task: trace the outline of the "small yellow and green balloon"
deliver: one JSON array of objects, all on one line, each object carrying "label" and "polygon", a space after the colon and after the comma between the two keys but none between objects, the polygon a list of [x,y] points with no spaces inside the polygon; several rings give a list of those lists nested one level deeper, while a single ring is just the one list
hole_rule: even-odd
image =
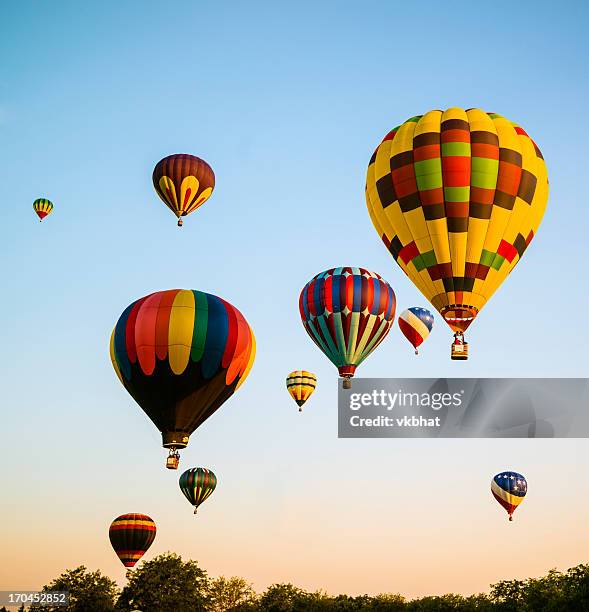
[{"label": "small yellow and green balloon", "polygon": [[53,203],[49,200],[44,198],[38,198],[33,203],[33,209],[39,218],[40,223],[47,216],[51,213],[54,207]]}]

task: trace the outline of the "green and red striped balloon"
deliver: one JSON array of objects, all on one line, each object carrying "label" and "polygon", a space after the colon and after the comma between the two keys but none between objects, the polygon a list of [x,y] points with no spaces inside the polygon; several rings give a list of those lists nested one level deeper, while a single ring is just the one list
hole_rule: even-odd
[{"label": "green and red striped balloon", "polygon": [[199,506],[212,494],[216,487],[217,483],[217,478],[213,472],[208,469],[199,467],[197,468],[191,468],[187,470],[180,476],[179,485],[182,492],[186,498],[194,508],[195,515]]}]

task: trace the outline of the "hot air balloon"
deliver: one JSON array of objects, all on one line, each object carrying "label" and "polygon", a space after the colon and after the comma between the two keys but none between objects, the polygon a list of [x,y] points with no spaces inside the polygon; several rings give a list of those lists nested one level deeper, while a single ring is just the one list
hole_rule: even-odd
[{"label": "hot air balloon", "polygon": [[182,217],[188,215],[202,205],[212,194],[215,184],[215,174],[207,162],[195,156],[187,154],[175,154],[164,158],[158,162],[154,169],[152,178],[154,187],[160,198],[178,218],[178,227],[183,225]]},{"label": "hot air balloon", "polygon": [[455,359],[466,359],[469,349],[462,336],[496,290],[522,257],[538,229],[547,203],[548,181],[544,159],[538,147],[522,128],[499,115],[475,109],[452,108],[445,111],[436,110],[410,119],[388,133],[371,158],[367,172],[366,189],[367,206],[375,229],[398,264],[442,316],[456,336],[451,355]]},{"label": "hot air balloon", "polygon": [[317,381],[316,375],[310,372],[303,370],[297,370],[290,373],[286,379],[286,386],[287,390],[299,407],[299,412],[302,412],[302,407],[315,390]]},{"label": "hot air balloon", "polygon": [[403,334],[415,349],[415,354],[418,355],[418,348],[429,335],[432,329],[434,320],[432,313],[425,308],[417,307],[412,307],[400,313],[398,320],[399,326]]},{"label": "hot air balloon", "polygon": [[182,492],[186,498],[194,508],[195,515],[199,506],[212,494],[216,487],[217,483],[217,478],[211,470],[199,467],[197,468],[191,468],[187,470],[180,476],[179,485]]},{"label": "hot air balloon", "polygon": [[167,465],[170,469],[177,469],[179,457],[178,450],[187,446],[190,435],[228,399],[244,381],[252,366],[255,355],[255,340],[252,330],[240,312],[223,299],[200,291],[175,289],[153,293],[134,302],[125,309],[111,334],[110,351],[113,366],[122,384],[162,433],[163,447],[170,449]]},{"label": "hot air balloon", "polygon": [[156,526],[154,521],[147,515],[135,513],[129,513],[117,517],[111,524],[109,530],[109,538],[112,546],[115,552],[125,567],[130,569],[127,572],[127,577],[129,577],[131,570],[142,557],[154,541],[156,534]]},{"label": "hot air balloon", "polygon": [[506,471],[498,474],[491,480],[491,490],[494,497],[497,501],[507,512],[509,516],[509,521],[513,520],[513,514],[515,510],[523,500],[527,492],[527,482],[524,476],[516,472]]},{"label": "hot air balloon", "polygon": [[395,294],[389,284],[377,274],[358,267],[340,267],[328,270],[317,275],[307,283],[301,292],[299,300],[300,315],[306,331],[316,344],[338,369],[340,376],[344,378],[344,388],[350,388],[352,378],[358,365],[376,348],[389,332],[394,319],[396,303]]},{"label": "hot air balloon", "polygon": [[40,222],[47,216],[51,213],[54,207],[53,203],[49,200],[44,198],[38,198],[33,203],[33,209],[39,218]]}]

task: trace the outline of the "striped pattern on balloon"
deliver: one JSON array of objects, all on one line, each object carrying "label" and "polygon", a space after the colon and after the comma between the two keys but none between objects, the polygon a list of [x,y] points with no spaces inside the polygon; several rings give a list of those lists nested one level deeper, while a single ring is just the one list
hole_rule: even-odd
[{"label": "striped pattern on balloon", "polygon": [[496,500],[507,512],[509,516],[509,521],[513,520],[513,514],[515,510],[521,503],[527,493],[528,485],[524,476],[516,472],[506,471],[495,475],[491,482],[491,490],[493,495]]},{"label": "striped pattern on balloon", "polygon": [[155,539],[156,533],[156,526],[154,521],[147,515],[136,513],[129,513],[117,517],[111,524],[109,530],[109,538],[112,546],[115,552],[125,567],[132,568],[143,556]]},{"label": "striped pattern on balloon", "polygon": [[344,378],[344,388],[349,388],[356,369],[375,349],[384,339],[389,332],[395,316],[396,300],[393,290],[389,284],[376,273],[357,267],[340,267],[330,269],[318,274],[305,285],[301,292],[299,300],[299,311],[305,329],[314,342],[338,369],[340,376]]},{"label": "striped pattern on balloon", "polygon": [[33,209],[39,218],[40,222],[47,216],[51,213],[54,207],[53,203],[49,200],[44,198],[38,198],[33,203]]},{"label": "striped pattern on balloon", "polygon": [[186,498],[194,507],[194,514],[196,514],[198,508],[215,490],[217,483],[217,477],[212,471],[206,468],[197,467],[199,468],[191,468],[185,471],[179,478],[179,485],[182,492]]},{"label": "striped pattern on balloon", "polygon": [[122,384],[162,433],[163,446],[175,451],[186,446],[192,432],[214,413],[243,383],[251,370],[255,356],[255,338],[249,325],[239,310],[221,298],[200,291],[175,289],[153,293],[134,302],[124,310],[111,335],[110,351],[112,364]]},{"label": "striped pattern on balloon", "polygon": [[418,348],[429,335],[433,327],[434,318],[432,313],[427,309],[419,307],[412,307],[402,312],[398,318],[398,324],[403,334],[415,349],[415,354],[418,355]]},{"label": "striped pattern on balloon", "polygon": [[299,412],[302,412],[302,407],[312,394],[316,388],[317,380],[316,375],[311,372],[303,370],[297,370],[290,373],[286,379],[286,388],[290,395],[299,407]]}]

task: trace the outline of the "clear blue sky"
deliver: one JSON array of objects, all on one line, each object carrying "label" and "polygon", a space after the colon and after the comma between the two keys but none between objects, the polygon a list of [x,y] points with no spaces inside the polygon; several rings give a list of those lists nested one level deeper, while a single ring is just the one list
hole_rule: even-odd
[{"label": "clear blue sky", "polygon": [[[212,574],[242,574],[260,588],[278,579],[333,591],[400,591],[407,594],[484,589],[491,580],[535,574],[587,560],[588,536],[575,527],[589,510],[586,441],[460,441],[336,440],[336,372],[304,333],[296,307],[300,288],[317,272],[336,265],[359,265],[380,272],[395,288],[400,308],[427,304],[393,262],[370,223],[364,200],[364,173],[374,147],[392,126],[433,108],[480,107],[519,122],[540,146],[547,163],[552,190],[545,219],[530,250],[469,331],[472,360],[456,364],[448,359],[449,333],[439,317],[421,356],[416,359],[397,329],[359,370],[364,376],[587,376],[587,205],[586,196],[587,6],[583,3],[374,2],[222,3],[205,2],[4,3],[0,9],[0,189],[2,435],[0,474],[3,492],[0,588],[38,587],[64,568],[83,563],[123,577],[105,534],[111,518],[126,511],[150,513],[161,528],[153,552],[172,549],[199,560]],[[171,474],[164,469],[158,433],[119,384],[108,359],[108,337],[125,305],[151,291],[176,287],[202,289],[235,303],[250,322],[258,339],[258,356],[249,379],[234,398],[193,436],[182,464],[208,466],[219,474],[220,486],[196,523]],[[216,172],[217,184],[213,197],[178,230],[173,216],[152,191],[151,171],[161,156],[186,151],[206,158]],[[506,560],[494,543],[508,527],[487,491],[492,474],[507,467],[526,473],[531,488],[517,525],[529,545]],[[317,372],[320,386],[302,417],[283,389],[285,374],[300,367]],[[36,197],[50,197],[56,211],[41,225],[30,207]],[[579,503],[564,509],[557,490],[575,482]],[[562,527],[554,527],[553,515],[565,512]],[[310,538],[320,552],[308,559]]]}]

